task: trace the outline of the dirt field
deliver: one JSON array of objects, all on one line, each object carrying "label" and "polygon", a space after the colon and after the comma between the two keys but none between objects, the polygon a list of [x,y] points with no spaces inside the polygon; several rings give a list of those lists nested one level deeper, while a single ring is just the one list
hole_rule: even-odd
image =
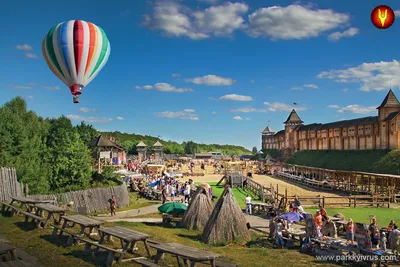
[{"label": "dirt field", "polygon": [[[269,176],[263,175],[253,175],[254,180],[261,184],[265,185],[266,187],[270,187],[271,185],[275,187],[275,189],[278,184],[278,189],[280,193],[284,193],[286,187],[288,191],[288,196],[292,196],[296,195],[305,197],[320,196],[339,196],[336,194],[328,193],[319,191],[315,189],[295,185],[284,181],[280,179],[273,178]],[[211,174],[200,177],[191,177],[196,182],[204,183],[209,182],[217,182],[221,179],[222,175],[216,175]]]}]

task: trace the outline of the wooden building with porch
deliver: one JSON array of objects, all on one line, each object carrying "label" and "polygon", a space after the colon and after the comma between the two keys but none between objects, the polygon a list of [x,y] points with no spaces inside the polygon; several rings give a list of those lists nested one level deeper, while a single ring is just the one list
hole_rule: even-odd
[{"label": "wooden building with porch", "polygon": [[108,138],[102,135],[97,136],[99,137],[94,138],[91,144],[92,155],[95,160],[96,164],[96,168],[100,173],[104,166],[110,166],[123,167],[126,162],[126,152],[124,148],[113,140],[112,137]]},{"label": "wooden building with porch", "polygon": [[320,186],[336,190],[339,190],[350,193],[356,193],[377,195],[386,196],[393,200],[400,196],[400,175],[381,174],[353,171],[349,171],[333,170],[288,164],[284,164],[281,172],[278,173],[279,176],[284,176],[287,174],[297,177],[300,181],[307,182],[311,185]]}]

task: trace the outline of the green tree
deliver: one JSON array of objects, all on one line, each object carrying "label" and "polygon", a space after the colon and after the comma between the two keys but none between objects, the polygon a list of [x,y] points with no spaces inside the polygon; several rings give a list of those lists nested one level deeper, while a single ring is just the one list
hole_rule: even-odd
[{"label": "green tree", "polygon": [[21,97],[17,97],[0,108],[0,166],[5,167],[14,167],[17,172],[18,181],[28,184],[31,193],[43,193],[47,192],[49,188],[48,179],[48,166],[46,162],[46,156],[47,150],[44,142],[47,130],[47,124],[33,112],[27,110],[26,102]]},{"label": "green tree", "polygon": [[81,124],[76,126],[77,132],[79,133],[80,137],[84,143],[85,144],[89,147],[91,143],[95,137],[99,135],[99,134],[95,128],[91,125],[86,124],[85,122],[81,122]]},{"label": "green tree", "polygon": [[198,149],[198,145],[194,142],[193,141],[189,141],[189,142],[184,143],[184,152],[187,154],[193,154],[197,153]]},{"label": "green tree", "polygon": [[90,181],[91,175],[90,169],[91,165],[91,157],[89,149],[82,140],[76,128],[72,126],[71,121],[64,116],[57,119],[52,119],[48,120],[50,124],[49,134],[47,140],[47,146],[49,150],[50,162],[52,169],[50,180],[51,189],[61,191],[76,189],[82,189],[88,186]]},{"label": "green tree", "polygon": [[255,145],[252,149],[252,154],[256,154],[258,151],[256,146]]}]

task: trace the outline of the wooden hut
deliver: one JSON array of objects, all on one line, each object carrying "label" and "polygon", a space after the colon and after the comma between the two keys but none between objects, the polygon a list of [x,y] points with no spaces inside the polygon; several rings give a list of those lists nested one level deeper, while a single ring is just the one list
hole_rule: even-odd
[{"label": "wooden hut", "polygon": [[97,136],[99,137],[94,138],[91,144],[92,154],[96,161],[97,168],[98,172],[101,172],[103,167],[108,165],[112,165],[118,167],[123,167],[126,162],[126,152],[124,148],[113,140],[112,137],[108,138],[102,135]]}]

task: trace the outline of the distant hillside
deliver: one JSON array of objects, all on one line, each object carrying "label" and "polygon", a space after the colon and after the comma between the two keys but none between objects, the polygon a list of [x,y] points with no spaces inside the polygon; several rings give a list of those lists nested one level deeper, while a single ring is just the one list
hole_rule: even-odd
[{"label": "distant hillside", "polygon": [[286,163],[306,166],[329,169],[336,170],[359,171],[377,173],[399,174],[400,170],[400,150],[395,150],[391,151],[383,150],[349,151],[340,151],[326,150],[324,151],[299,151],[286,161]]},{"label": "distant hillside", "polygon": [[[141,140],[148,146],[152,146],[158,139],[164,146],[164,153],[169,154],[184,154],[186,142],[180,143],[182,144],[172,141],[167,141],[160,139],[156,137],[146,135],[132,134],[117,132],[100,132],[106,136],[113,136],[116,140],[119,143],[127,149],[129,154],[136,154],[136,146]],[[207,144],[197,144],[197,152],[221,152],[226,155],[230,155],[251,154],[251,152],[245,148],[241,146],[229,145]]]}]

